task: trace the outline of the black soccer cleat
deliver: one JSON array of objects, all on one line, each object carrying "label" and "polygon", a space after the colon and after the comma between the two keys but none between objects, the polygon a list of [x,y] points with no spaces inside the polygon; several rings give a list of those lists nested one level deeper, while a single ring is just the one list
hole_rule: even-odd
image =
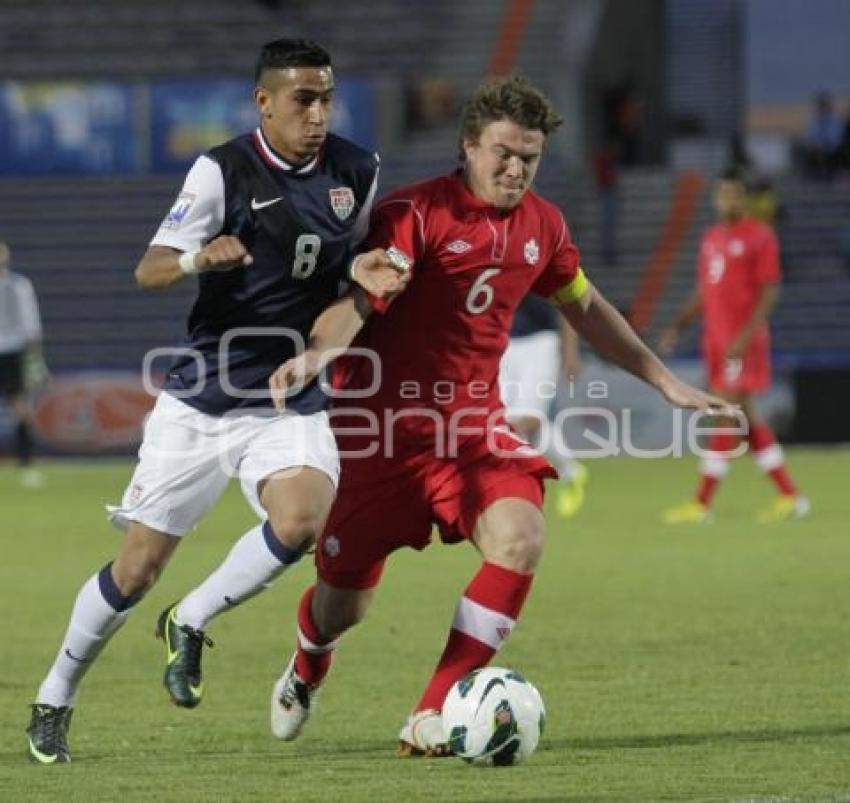
[{"label": "black soccer cleat", "polygon": [[163,682],[174,704],[188,708],[194,708],[201,702],[203,691],[201,656],[204,645],[212,647],[214,642],[203,632],[186,625],[179,625],[173,620],[177,604],[175,603],[163,611],[158,618],[156,636],[165,642],[167,662],[163,678]]},{"label": "black soccer cleat", "polygon": [[72,762],[67,740],[73,709],[67,706],[57,707],[44,704],[33,704],[31,719],[26,731],[28,738],[28,757],[31,762],[46,765]]}]

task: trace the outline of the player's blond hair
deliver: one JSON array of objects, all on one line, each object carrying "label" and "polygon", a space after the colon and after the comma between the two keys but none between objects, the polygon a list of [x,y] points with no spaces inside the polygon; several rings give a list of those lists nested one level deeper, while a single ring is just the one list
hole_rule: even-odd
[{"label": "player's blond hair", "polygon": [[484,128],[490,123],[505,119],[511,120],[524,128],[541,131],[547,137],[561,125],[563,120],[548,97],[527,79],[517,73],[484,81],[465,103],[461,114],[459,138],[459,156],[461,161],[465,161],[464,140],[476,141]]}]

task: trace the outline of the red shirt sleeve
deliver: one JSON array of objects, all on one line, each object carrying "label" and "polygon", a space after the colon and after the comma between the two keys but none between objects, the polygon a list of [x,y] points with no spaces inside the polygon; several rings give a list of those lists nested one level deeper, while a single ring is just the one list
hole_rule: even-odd
[{"label": "red shirt sleeve", "polygon": [[[376,248],[390,249],[394,248],[401,252],[410,262],[411,270],[415,270],[416,262],[422,258],[424,251],[424,211],[421,207],[421,202],[416,198],[404,198],[390,197],[379,203],[372,212],[369,232],[362,246],[362,250],[366,251]],[[374,311],[380,313],[385,312],[390,303],[369,295]]]},{"label": "red shirt sleeve", "polygon": [[781,282],[781,274],[779,260],[779,251],[777,238],[773,230],[766,225],[757,252],[755,265],[756,277],[761,284],[769,284]]},{"label": "red shirt sleeve", "polygon": [[559,225],[556,231],[554,252],[547,265],[532,287],[530,292],[549,298],[572,283],[580,273],[580,256],[578,248],[572,241],[569,229],[562,215],[558,214]]}]

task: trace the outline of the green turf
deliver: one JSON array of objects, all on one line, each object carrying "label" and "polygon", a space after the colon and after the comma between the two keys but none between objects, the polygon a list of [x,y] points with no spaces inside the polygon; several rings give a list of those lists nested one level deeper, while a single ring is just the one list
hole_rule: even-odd
[{"label": "green turf", "polygon": [[586,509],[568,527],[551,520],[548,549],[523,621],[497,662],[517,667],[540,687],[548,707],[548,727],[540,749],[527,766],[499,770],[470,768],[457,761],[403,761],[392,757],[395,735],[437,657],[456,598],[477,565],[472,550],[464,546],[401,554],[392,561],[369,621],[347,637],[314,721],[297,744],[278,744],[267,733],[267,695],[293,644],[295,602],[312,575],[306,562],[263,596],[216,622],[206,664],[207,696],[201,708],[190,712],[169,706],[160,682],[162,654],[152,635],[157,612],[204,576],[253,518],[235,488],[181,549],[162,581],[145,600],[87,678],[71,732],[75,764],[44,769],[26,764],[24,732],[31,697],[54,654],[78,585],[109,558],[119,541],[102,519],[102,504],[117,498],[129,473],[126,464],[50,466],[44,491],[21,491],[10,467],[0,469],[3,532],[0,577],[3,631],[0,683],[0,801],[341,801],[850,800],[850,526],[850,452],[795,452],[790,455],[791,467],[813,500],[814,514],[808,521],[765,527],[751,523],[754,510],[769,500],[771,491],[746,459],[737,465],[718,501],[714,526],[670,529],[657,524],[660,508],[686,498],[693,485],[694,462],[616,460],[593,464]]}]

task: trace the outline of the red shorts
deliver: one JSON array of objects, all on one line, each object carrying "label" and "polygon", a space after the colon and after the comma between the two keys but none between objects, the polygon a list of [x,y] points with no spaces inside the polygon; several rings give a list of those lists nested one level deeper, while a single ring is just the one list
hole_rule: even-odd
[{"label": "red shorts", "polygon": [[765,390],[771,384],[771,364],[769,342],[765,340],[756,340],[748,349],[742,360],[729,361],[725,357],[725,348],[710,344],[705,346],[704,355],[709,375],[709,385],[712,390],[721,392],[753,394]]},{"label": "red shorts", "polygon": [[463,445],[455,459],[437,458],[432,452],[408,451],[404,457],[385,457],[380,454],[366,459],[343,459],[339,491],[324,532],[316,545],[316,561],[319,577],[334,587],[356,589],[372,588],[379,582],[385,560],[393,551],[405,546],[421,550],[430,544],[432,529],[436,523],[442,542],[452,543],[471,538],[479,516],[490,505],[502,498],[521,498],[541,508],[544,496],[543,479],[558,476],[545,458],[529,454],[529,445],[510,433],[500,434],[495,437],[501,455],[491,454],[483,439]]}]

